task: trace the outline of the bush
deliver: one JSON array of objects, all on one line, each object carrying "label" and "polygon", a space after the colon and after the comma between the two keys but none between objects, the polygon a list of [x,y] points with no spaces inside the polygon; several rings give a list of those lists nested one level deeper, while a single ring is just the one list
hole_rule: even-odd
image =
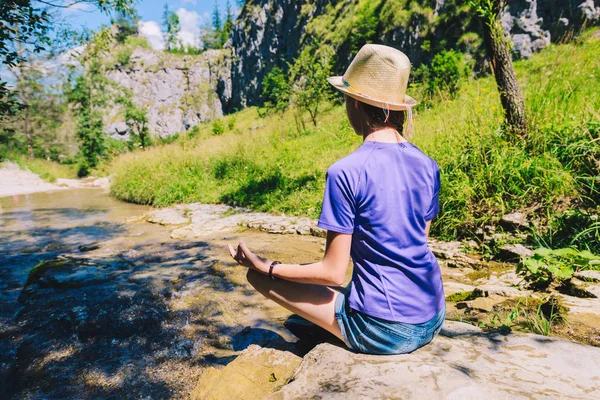
[{"label": "bush", "polygon": [[430,66],[422,65],[415,73],[415,78],[423,83],[425,94],[431,97],[444,93],[448,93],[452,99],[455,97],[458,91],[460,81],[470,74],[470,69],[468,65],[465,61],[465,54],[452,50],[447,51],[445,50],[434,56]]},{"label": "bush", "polygon": [[547,248],[539,248],[534,251],[534,256],[522,259],[518,266],[517,271],[519,273],[536,288],[546,288],[554,283],[561,284],[570,279],[574,273],[581,270],[600,269],[600,257],[586,250],[578,251],[572,248],[564,248],[552,250]]},{"label": "bush", "polygon": [[126,47],[122,49],[117,53],[117,61],[121,66],[125,66],[129,64],[130,59],[133,52],[133,48],[131,47]]},{"label": "bush", "polygon": [[221,119],[218,119],[214,121],[212,125],[212,131],[214,135],[220,135],[224,133],[225,129],[223,122]]},{"label": "bush", "polygon": [[281,68],[275,67],[267,74],[263,80],[263,87],[262,94],[265,106],[268,109],[272,109],[279,112],[283,112],[288,107],[290,100],[290,86],[288,82],[288,77]]}]

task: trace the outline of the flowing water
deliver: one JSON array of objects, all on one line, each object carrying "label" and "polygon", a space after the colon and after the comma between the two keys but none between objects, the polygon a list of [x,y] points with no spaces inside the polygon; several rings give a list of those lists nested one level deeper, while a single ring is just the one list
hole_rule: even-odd
[{"label": "flowing water", "polygon": [[[310,262],[322,257],[323,239],[293,235],[272,235],[254,232],[226,232],[188,241],[170,239],[169,228],[148,223],[140,218],[150,208],[116,201],[100,190],[75,190],[0,198],[0,388],[1,398],[180,398],[189,393],[205,366],[226,364],[251,343],[293,350],[295,338],[281,325],[289,313],[257,295],[245,282],[245,270],[231,261],[224,246],[242,239],[257,252],[289,262]],[[32,274],[32,269],[42,261],[47,261]]]}]

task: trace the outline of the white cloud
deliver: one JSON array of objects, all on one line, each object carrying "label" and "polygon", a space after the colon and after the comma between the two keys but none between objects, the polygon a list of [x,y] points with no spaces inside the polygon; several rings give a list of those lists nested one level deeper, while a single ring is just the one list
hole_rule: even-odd
[{"label": "white cloud", "polygon": [[190,11],[184,8],[179,8],[176,13],[178,15],[180,22],[180,30],[177,37],[182,45],[185,46],[199,47],[200,43],[199,36],[199,29],[198,25],[199,15],[194,11]]},{"label": "white cloud", "polygon": [[156,21],[141,21],[138,26],[140,35],[147,39],[151,47],[156,50],[163,50],[165,47],[165,41],[159,25]]}]

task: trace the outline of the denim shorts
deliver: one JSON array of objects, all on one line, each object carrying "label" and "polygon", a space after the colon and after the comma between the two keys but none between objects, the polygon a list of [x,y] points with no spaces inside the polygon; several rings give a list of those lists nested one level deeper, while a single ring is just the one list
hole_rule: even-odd
[{"label": "denim shorts", "polygon": [[445,307],[427,322],[416,324],[389,321],[373,317],[349,308],[347,296],[341,292],[336,296],[335,315],[346,345],[351,349],[361,353],[387,355],[409,353],[429,343],[440,331],[446,315]]}]

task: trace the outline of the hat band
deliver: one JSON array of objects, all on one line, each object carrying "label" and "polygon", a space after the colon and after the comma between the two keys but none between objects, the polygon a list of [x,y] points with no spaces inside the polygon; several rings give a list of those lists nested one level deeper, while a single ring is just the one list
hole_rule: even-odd
[{"label": "hat band", "polygon": [[[383,105],[384,114],[386,115],[386,123],[389,117],[389,103],[372,97],[366,94],[360,92],[352,87],[350,83],[342,76],[341,78],[344,85],[350,92],[368,99],[382,103]],[[406,134],[409,139],[412,135],[413,131],[412,114],[412,105],[404,103],[394,103],[394,104],[406,107],[407,115]]]}]

